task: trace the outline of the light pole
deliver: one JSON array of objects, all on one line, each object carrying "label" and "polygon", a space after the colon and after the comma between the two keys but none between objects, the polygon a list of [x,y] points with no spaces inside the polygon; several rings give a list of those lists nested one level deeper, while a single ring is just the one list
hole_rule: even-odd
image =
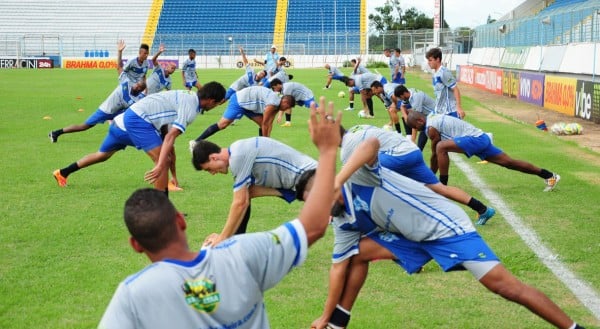
[{"label": "light pole", "polygon": [[541,24],[540,43],[540,59],[539,70],[537,71],[541,71],[542,67],[543,57],[543,52],[544,36],[545,26],[547,25],[551,25],[552,23],[550,16],[547,16],[540,21],[542,25]]}]

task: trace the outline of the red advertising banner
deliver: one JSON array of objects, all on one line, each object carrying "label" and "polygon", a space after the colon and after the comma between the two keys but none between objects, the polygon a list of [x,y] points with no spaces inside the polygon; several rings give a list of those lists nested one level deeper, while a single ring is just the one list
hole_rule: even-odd
[{"label": "red advertising banner", "polygon": [[497,94],[502,95],[502,71],[497,69],[493,69],[478,67],[474,67],[474,86],[491,92]]},{"label": "red advertising banner", "polygon": [[53,68],[53,61],[50,59],[38,59],[37,62],[37,68],[40,69],[48,69]]},{"label": "red advertising banner", "polygon": [[546,75],[544,89],[544,107],[571,116],[575,116],[575,110],[576,92],[577,80],[572,78],[563,78],[555,76]]},{"label": "red advertising banner", "polygon": [[466,66],[463,65],[459,66],[459,82],[464,83],[469,85],[473,85],[474,81],[474,67],[472,66]]}]

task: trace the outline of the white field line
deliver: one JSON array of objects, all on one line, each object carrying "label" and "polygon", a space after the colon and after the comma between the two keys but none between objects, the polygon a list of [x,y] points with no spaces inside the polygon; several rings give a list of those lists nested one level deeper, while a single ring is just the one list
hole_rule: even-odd
[{"label": "white field line", "polygon": [[[451,154],[451,159],[460,170],[464,172],[472,184],[489,200],[491,205],[504,217],[506,221],[543,263],[548,268],[552,271],[557,278],[565,284],[568,288],[595,317],[596,319],[600,320],[600,296],[589,283],[577,277],[574,273],[569,270],[565,264],[560,261],[559,256],[553,252],[542,243],[535,231],[528,227],[517,214],[513,212],[510,208],[498,194],[489,188],[468,163],[463,160],[461,155]],[[542,193],[543,186],[540,184],[540,193]]]}]

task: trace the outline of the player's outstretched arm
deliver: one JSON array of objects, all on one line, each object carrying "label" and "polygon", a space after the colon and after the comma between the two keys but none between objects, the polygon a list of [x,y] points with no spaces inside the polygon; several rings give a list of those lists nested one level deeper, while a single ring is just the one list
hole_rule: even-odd
[{"label": "player's outstretched arm", "polygon": [[158,51],[152,58],[152,62],[155,68],[156,67],[160,64],[158,62],[158,58],[165,50],[165,48],[163,44],[161,44]]},{"label": "player's outstretched arm", "polygon": [[351,155],[338,174],[336,175],[335,182],[336,191],[338,191],[341,187],[352,175],[355,172],[361,167],[366,164],[366,165],[373,166],[376,162],[378,153],[380,146],[379,139],[372,137],[365,140],[354,149]]},{"label": "player's outstretched arm", "polygon": [[240,46],[239,48],[240,54],[241,54],[244,65],[245,66],[247,66],[249,63],[245,54],[243,47]]},{"label": "player's outstretched arm", "polygon": [[325,98],[321,97],[318,110],[313,103],[311,106],[309,125],[310,136],[313,142],[319,150],[318,165],[316,170],[313,187],[300,213],[299,218],[305,229],[307,236],[309,246],[323,236],[328,225],[330,215],[330,211],[333,201],[333,188],[336,165],[336,160],[337,150],[341,141],[340,130],[341,112],[338,112],[337,117],[334,119],[333,115],[334,107],[331,101],[325,110]]}]

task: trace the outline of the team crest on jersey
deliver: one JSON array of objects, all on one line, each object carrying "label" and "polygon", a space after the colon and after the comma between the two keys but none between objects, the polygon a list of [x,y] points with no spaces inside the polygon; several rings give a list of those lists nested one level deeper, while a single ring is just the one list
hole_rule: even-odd
[{"label": "team crest on jersey", "polygon": [[200,312],[212,313],[216,310],[220,301],[220,295],[216,290],[216,284],[209,279],[205,278],[199,278],[201,279],[189,280],[183,284],[182,288],[185,295],[186,303],[195,309]]},{"label": "team crest on jersey", "polygon": [[368,203],[361,199],[358,195],[354,198],[353,202],[354,208],[356,212],[361,211],[369,212],[369,207]]}]

